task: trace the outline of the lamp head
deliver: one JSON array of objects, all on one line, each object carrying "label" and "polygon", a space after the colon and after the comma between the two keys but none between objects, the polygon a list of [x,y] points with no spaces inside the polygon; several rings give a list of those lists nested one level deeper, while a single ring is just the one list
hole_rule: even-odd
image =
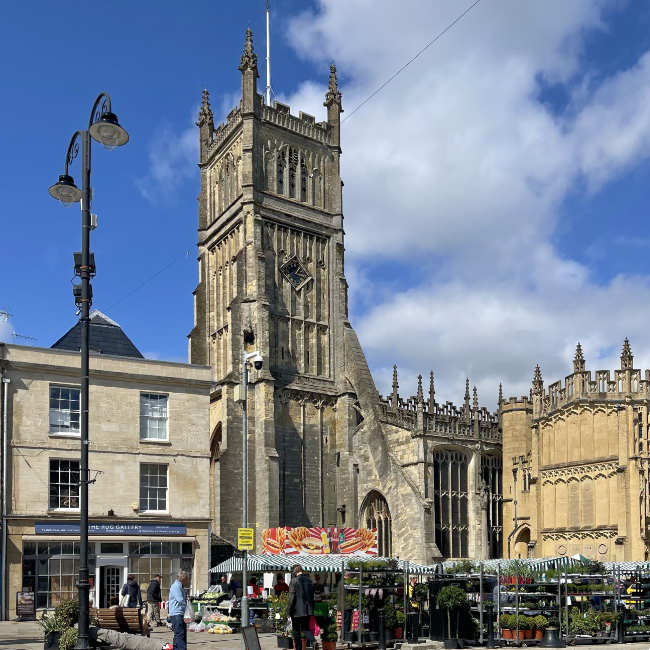
[{"label": "lamp head", "polygon": [[82,196],[82,192],[75,184],[72,176],[65,174],[59,176],[58,182],[51,186],[48,191],[52,197],[60,201],[66,206],[71,205],[80,201]]},{"label": "lamp head", "polygon": [[109,149],[124,145],[129,141],[129,136],[125,129],[121,127],[115,114],[111,112],[104,112],[96,122],[89,127],[89,132],[92,138],[99,142]]}]

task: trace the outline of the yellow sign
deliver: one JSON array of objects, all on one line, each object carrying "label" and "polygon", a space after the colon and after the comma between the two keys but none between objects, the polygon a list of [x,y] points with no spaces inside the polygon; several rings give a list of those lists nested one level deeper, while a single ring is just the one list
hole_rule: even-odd
[{"label": "yellow sign", "polygon": [[254,528],[238,528],[238,550],[254,550]]}]

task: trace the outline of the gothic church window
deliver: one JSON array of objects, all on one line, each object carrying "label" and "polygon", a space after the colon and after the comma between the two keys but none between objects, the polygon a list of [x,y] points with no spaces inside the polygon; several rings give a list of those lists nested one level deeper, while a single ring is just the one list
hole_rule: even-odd
[{"label": "gothic church window", "polygon": [[378,492],[374,490],[365,497],[361,510],[361,522],[367,529],[377,529],[378,555],[381,557],[390,557],[392,546],[392,521],[390,511],[386,499]]},{"label": "gothic church window", "polygon": [[298,165],[298,154],[295,150],[291,149],[289,151],[289,198],[296,198],[296,177]]},{"label": "gothic church window", "polygon": [[442,450],[434,453],[433,459],[435,523],[435,541],[443,557],[468,557],[468,456],[460,451]]},{"label": "gothic church window", "polygon": [[284,194],[285,190],[285,185],[284,181],[286,161],[285,160],[285,150],[281,149],[277,155],[277,165],[276,169],[277,181],[277,185],[276,192],[279,194]]},{"label": "gothic church window", "polygon": [[[494,455],[483,455],[481,458],[481,478],[486,490],[487,506],[488,541],[488,557],[493,558],[500,557],[502,545],[502,496],[501,492],[502,478],[501,457]],[[528,475],[528,483],[530,478]]]}]

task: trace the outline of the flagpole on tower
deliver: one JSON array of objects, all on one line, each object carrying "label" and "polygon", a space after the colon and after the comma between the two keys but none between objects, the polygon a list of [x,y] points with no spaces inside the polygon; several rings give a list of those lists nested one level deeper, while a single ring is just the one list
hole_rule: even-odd
[{"label": "flagpole on tower", "polygon": [[270,60],[270,0],[266,0],[266,5],[266,102],[267,106],[270,106],[271,98],[271,83]]}]

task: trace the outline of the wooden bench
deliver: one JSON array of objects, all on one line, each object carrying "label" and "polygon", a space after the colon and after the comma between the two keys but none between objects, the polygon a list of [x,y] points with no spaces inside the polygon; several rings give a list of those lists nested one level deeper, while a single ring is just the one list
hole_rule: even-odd
[{"label": "wooden bench", "polygon": [[118,607],[116,608],[95,608],[91,609],[91,618],[95,618],[98,622],[98,627],[115,631],[142,635],[150,637],[150,629],[148,623],[144,619],[140,609],[136,608],[128,608]]}]

